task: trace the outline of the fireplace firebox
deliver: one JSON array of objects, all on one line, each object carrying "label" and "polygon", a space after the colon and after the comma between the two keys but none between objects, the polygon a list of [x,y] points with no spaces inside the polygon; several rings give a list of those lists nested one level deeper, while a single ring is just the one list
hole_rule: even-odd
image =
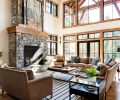
[{"label": "fireplace firebox", "polygon": [[42,48],[41,48],[38,46],[26,46],[25,44],[24,49],[24,65],[25,67],[29,66],[33,64],[39,64],[42,59],[43,55],[43,51]]}]

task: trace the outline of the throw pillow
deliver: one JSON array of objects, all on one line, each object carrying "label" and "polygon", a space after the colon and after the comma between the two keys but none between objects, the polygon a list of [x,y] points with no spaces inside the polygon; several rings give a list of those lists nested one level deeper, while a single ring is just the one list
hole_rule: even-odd
[{"label": "throw pillow", "polygon": [[113,60],[107,64],[110,68],[116,64],[117,63]]},{"label": "throw pillow", "polygon": [[106,65],[110,63],[112,60],[112,58],[108,58],[108,60],[107,58],[105,62],[104,62]]},{"label": "throw pillow", "polygon": [[105,64],[101,64],[100,67],[100,72],[99,76],[101,77],[105,77],[107,71],[110,67]]},{"label": "throw pillow", "polygon": [[76,56],[72,56],[71,58],[71,62],[74,63],[79,63],[80,62],[80,58]]},{"label": "throw pillow", "polygon": [[99,63],[100,59],[98,58],[93,58],[91,62],[92,65],[97,65]]},{"label": "throw pillow", "polygon": [[63,62],[64,60],[63,56],[61,56],[57,55],[56,57],[56,61],[59,62]]}]

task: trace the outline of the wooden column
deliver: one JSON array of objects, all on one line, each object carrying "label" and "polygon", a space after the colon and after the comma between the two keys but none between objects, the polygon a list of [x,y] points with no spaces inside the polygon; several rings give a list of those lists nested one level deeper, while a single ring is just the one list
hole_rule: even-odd
[{"label": "wooden column", "polygon": [[104,54],[103,56],[104,52],[104,50],[103,46],[104,48],[103,36],[103,32],[100,32],[100,56],[101,62],[103,62]]}]

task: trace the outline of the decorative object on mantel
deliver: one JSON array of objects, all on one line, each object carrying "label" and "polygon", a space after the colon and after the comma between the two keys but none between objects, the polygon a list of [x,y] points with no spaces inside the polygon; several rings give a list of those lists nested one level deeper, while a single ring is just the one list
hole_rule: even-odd
[{"label": "decorative object on mantel", "polygon": [[1,59],[2,55],[3,57],[3,53],[4,52],[0,51],[0,66],[3,62]]}]

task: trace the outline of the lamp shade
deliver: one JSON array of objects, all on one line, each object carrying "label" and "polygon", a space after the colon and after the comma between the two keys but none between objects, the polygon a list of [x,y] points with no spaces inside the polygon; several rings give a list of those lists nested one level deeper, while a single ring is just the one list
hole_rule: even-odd
[{"label": "lamp shade", "polygon": [[118,47],[117,52],[120,52],[120,47]]}]

